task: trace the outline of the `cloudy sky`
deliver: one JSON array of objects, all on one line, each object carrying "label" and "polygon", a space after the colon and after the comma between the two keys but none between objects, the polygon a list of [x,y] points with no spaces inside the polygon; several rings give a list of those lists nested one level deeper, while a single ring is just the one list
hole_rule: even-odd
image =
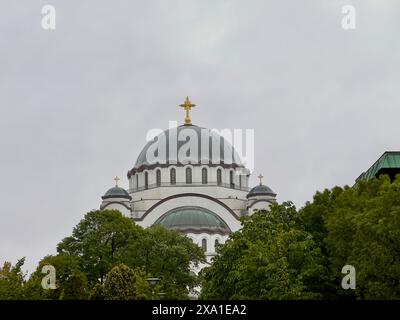
[{"label": "cloudy sky", "polygon": [[[266,183],[278,194],[278,201],[291,200],[301,207],[318,190],[351,183],[386,150],[399,150],[400,86],[400,2],[396,0],[364,0],[360,1],[306,0],[243,1],[203,0],[118,1],[2,0],[0,4],[0,178],[0,262],[27,256],[26,268],[32,271],[41,257],[55,252],[56,244],[71,231],[87,211],[99,207],[101,195],[111,186],[115,175],[123,176],[122,185],[127,187],[126,173],[135,163],[150,128],[168,128],[168,120],[183,122],[184,114],[177,106],[188,95],[198,106],[193,111],[193,122],[207,128],[255,129],[255,173],[251,180],[254,185],[259,171],[264,174]],[[41,11],[44,4],[52,4],[56,10],[56,30],[44,30],[41,25]],[[344,30],[341,25],[343,4],[356,7],[356,30]]]}]

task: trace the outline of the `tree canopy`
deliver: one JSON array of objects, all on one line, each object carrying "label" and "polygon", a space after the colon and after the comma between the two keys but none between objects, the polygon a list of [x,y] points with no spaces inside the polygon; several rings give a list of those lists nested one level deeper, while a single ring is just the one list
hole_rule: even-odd
[{"label": "tree canopy", "polygon": [[88,212],[83,220],[75,227],[71,236],[62,240],[57,247],[59,254],[73,256],[78,262],[82,271],[89,281],[89,287],[94,288],[98,283],[103,284],[112,268],[118,265],[123,264],[137,271],[137,267],[150,276],[160,278],[159,290],[163,290],[167,298],[174,299],[186,299],[190,289],[198,284],[197,279],[190,271],[190,267],[204,261],[204,255],[201,249],[185,236],[175,231],[168,230],[161,226],[155,226],[145,229],[138,226],[130,219],[122,215],[118,210],[103,210]]},{"label": "tree canopy", "polygon": [[22,270],[23,265],[26,258],[21,258],[14,266],[9,262],[5,262],[1,268],[0,266],[0,300],[19,300],[25,298],[25,294],[23,288],[25,275]]},{"label": "tree canopy", "polygon": [[112,269],[108,274],[104,284],[103,295],[105,300],[132,300],[151,299],[151,291],[148,283],[146,280],[147,275],[144,271],[138,268],[132,269],[127,266],[123,264],[121,264],[112,268]]},{"label": "tree canopy", "polygon": [[336,287],[336,296],[363,299],[400,299],[400,175],[392,183],[389,177],[384,175],[379,178],[374,178],[368,181],[360,181],[355,187],[335,188],[316,193],[313,203],[308,203],[300,212],[306,229],[313,235],[325,252],[326,262],[335,284],[340,284],[340,279],[344,276],[341,272],[343,265],[353,265],[356,271],[356,290],[349,290],[345,292],[340,285]]},{"label": "tree canopy", "polygon": [[123,262],[127,246],[130,242],[134,242],[144,233],[143,229],[138,226],[130,219],[122,215],[119,211],[111,210],[89,211],[73,230],[72,235],[64,239],[58,244],[57,249],[60,254],[66,254],[74,256],[79,262],[83,272],[86,274],[90,284],[103,283],[105,275],[117,264]]},{"label": "tree canopy", "polygon": [[[184,235],[157,225],[144,229],[116,210],[92,211],[86,214],[73,230],[72,235],[63,239],[57,246],[57,254],[44,257],[28,280],[22,269],[24,258],[13,265],[7,261],[0,269],[0,299],[119,299],[151,299],[151,292],[146,278],[157,277],[161,279],[154,289],[157,293],[164,292],[167,299],[187,299],[190,290],[201,284],[202,289],[200,298],[205,299],[400,299],[400,175],[392,182],[386,175],[366,181],[359,181],[355,187],[336,187],[316,193],[311,201],[298,211],[292,203],[273,204],[268,211],[260,211],[242,218],[242,227],[239,231],[232,233],[224,245],[219,245],[212,265],[203,269],[198,277],[191,272],[191,267],[206,261],[201,248]],[[49,290],[42,288],[43,268],[46,264],[53,266],[56,273],[56,288]],[[347,265],[355,267],[355,290],[342,288],[342,268]]]},{"label": "tree canopy", "polygon": [[131,242],[127,248],[125,258],[125,263],[130,266],[136,266],[141,268],[151,275],[156,276],[162,279],[159,285],[159,290],[165,293],[167,297],[177,299],[186,298],[190,290],[199,284],[197,278],[191,271],[191,268],[198,265],[201,262],[205,262],[204,254],[201,248],[195,244],[187,237],[175,231],[168,230],[162,226],[157,225],[146,229],[144,235],[137,241]]},{"label": "tree canopy", "polygon": [[[388,175],[366,181],[361,181],[354,187],[336,187],[316,193],[312,201],[298,211],[289,203],[272,206],[269,212],[259,212],[243,219],[243,228],[232,235],[225,245],[220,248],[212,266],[204,269],[202,273],[202,298],[241,299],[400,299],[400,175],[392,183]],[[343,267],[349,265],[355,268],[356,290],[346,290],[342,287]]]},{"label": "tree canopy", "polygon": [[257,212],[250,216],[242,219],[243,228],[232,235],[230,239],[224,245],[220,247],[212,265],[202,270],[202,298],[207,299],[300,299],[321,298],[318,283],[326,274],[320,249],[315,243],[310,233],[306,232],[301,225],[299,215],[292,203],[285,203],[281,205],[276,204],[272,206],[268,212]]},{"label": "tree canopy", "polygon": [[[89,295],[86,275],[81,270],[76,257],[66,254],[60,254],[56,255],[50,255],[43,258],[39,263],[37,268],[25,285],[26,299],[36,299],[69,300],[74,300],[87,299]],[[44,266],[49,265],[54,267],[56,279],[56,289],[44,289],[42,286],[42,281],[45,275],[42,271]]]}]

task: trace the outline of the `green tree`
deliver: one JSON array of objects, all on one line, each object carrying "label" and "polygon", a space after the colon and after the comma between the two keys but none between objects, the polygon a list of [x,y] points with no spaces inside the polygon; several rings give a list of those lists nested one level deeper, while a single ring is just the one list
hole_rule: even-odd
[{"label": "green tree", "polygon": [[[335,287],[335,297],[340,298],[345,297],[363,299],[400,299],[400,176],[392,184],[388,176],[382,176],[378,179],[374,178],[368,181],[361,181],[354,187],[334,188],[315,195],[313,203],[307,204],[301,211],[302,216],[306,229],[318,238],[324,248],[326,256],[326,262],[332,276],[332,283]],[[341,281],[344,276],[341,272],[344,265],[353,265],[356,270],[356,290],[344,290],[341,286]]]},{"label": "green tree", "polygon": [[202,283],[202,289],[201,298],[208,299],[318,299],[323,297],[320,283],[324,283],[327,273],[320,249],[315,243],[311,234],[305,231],[301,224],[300,216],[292,203],[285,203],[281,205],[274,204],[268,212],[257,212],[248,217],[242,218],[242,229],[232,234],[230,238],[224,245],[220,247],[212,265],[203,269],[201,273]]},{"label": "green tree", "polygon": [[[80,267],[76,258],[70,255],[63,254],[59,254],[54,256],[51,255],[47,256],[41,260],[35,272],[31,276],[25,287],[25,294],[28,299],[41,299],[64,300],[73,300],[88,299],[88,293],[86,275],[80,270]],[[42,270],[45,265],[50,265],[55,268],[56,276],[56,289],[43,289],[42,284],[42,279],[47,275],[42,273]]]},{"label": "green tree", "polygon": [[145,299],[150,297],[150,289],[148,284],[146,280],[146,274],[143,270],[136,268],[137,269],[132,269],[127,266],[121,263],[120,265],[113,267],[111,271],[107,274],[106,279],[104,283],[103,290],[103,295],[106,300],[136,300]]},{"label": "green tree", "polygon": [[338,285],[341,281],[337,272],[332,272],[329,256],[329,250],[327,246],[326,240],[328,233],[327,225],[326,223],[329,215],[335,208],[336,199],[345,191],[350,187],[343,189],[339,187],[335,187],[331,190],[326,189],[322,192],[318,192],[314,195],[312,203],[308,202],[306,204],[299,212],[301,217],[301,222],[307,232],[311,233],[315,242],[320,248],[323,255],[323,264],[328,271],[328,274],[324,282],[320,284],[323,289],[322,291],[325,299],[334,299],[346,297],[351,297],[352,293],[348,292],[338,296]]},{"label": "green tree", "polygon": [[105,299],[104,294],[104,287],[102,284],[98,283],[92,288],[89,299],[92,300],[103,300]]},{"label": "green tree", "polygon": [[60,300],[77,300],[88,299],[89,295],[88,296],[87,283],[86,277],[82,272],[78,272],[71,275],[63,285],[63,288],[60,296]]},{"label": "green tree", "polygon": [[88,279],[92,297],[102,298],[98,286],[95,292],[93,289],[98,283],[103,284],[106,275],[115,265],[124,264],[131,268],[140,268],[150,275],[162,278],[156,290],[161,290],[166,293],[166,297],[172,299],[187,298],[188,290],[198,284],[197,277],[191,273],[191,266],[196,266],[200,262],[205,261],[204,255],[201,249],[185,236],[175,231],[168,230],[161,226],[155,226],[145,229],[138,226],[129,218],[123,216],[119,211],[114,210],[90,211],[74,229],[71,237],[65,238],[58,246],[58,253],[75,257],[79,264],[80,268],[85,274]]},{"label": "green tree", "polygon": [[25,298],[24,292],[25,274],[22,270],[22,267],[25,261],[25,258],[21,258],[14,266],[9,262],[5,262],[0,269],[0,300],[20,300]]},{"label": "green tree", "polygon": [[191,272],[191,268],[198,266],[198,264],[205,261],[205,257],[203,252],[200,247],[192,242],[189,238],[182,234],[175,231],[169,230],[160,225],[156,225],[146,229],[139,239],[130,243],[126,251],[126,264],[132,267],[137,267],[141,268],[154,277],[162,279],[155,290],[165,292],[167,299],[186,299],[190,290],[199,284],[197,277]]},{"label": "green tree", "polygon": [[123,216],[118,210],[100,210],[88,212],[85,216],[74,229],[71,237],[67,237],[58,244],[57,249],[59,253],[64,253],[76,256],[86,276],[92,287],[99,281],[103,283],[105,275],[117,264],[124,262],[127,244],[138,239],[144,230],[138,226],[130,219]]}]

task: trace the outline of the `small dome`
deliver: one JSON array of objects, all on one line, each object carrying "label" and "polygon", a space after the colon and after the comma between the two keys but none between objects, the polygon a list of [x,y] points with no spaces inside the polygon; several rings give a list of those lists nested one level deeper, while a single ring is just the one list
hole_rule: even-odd
[{"label": "small dome", "polygon": [[131,197],[126,190],[120,187],[116,186],[114,187],[109,189],[102,198],[104,201],[104,199],[115,198],[125,198],[130,200],[132,199]]},{"label": "small dome", "polygon": [[231,231],[228,226],[218,215],[207,209],[200,207],[186,206],[173,209],[169,211],[158,219],[155,223],[163,226],[169,229],[172,229],[183,232],[203,232],[223,234],[229,234]]},{"label": "small dome", "polygon": [[255,187],[251,189],[249,193],[247,194],[247,198],[255,196],[260,196],[267,195],[275,197],[276,195],[273,191],[272,189],[265,185],[260,185],[260,184]]}]

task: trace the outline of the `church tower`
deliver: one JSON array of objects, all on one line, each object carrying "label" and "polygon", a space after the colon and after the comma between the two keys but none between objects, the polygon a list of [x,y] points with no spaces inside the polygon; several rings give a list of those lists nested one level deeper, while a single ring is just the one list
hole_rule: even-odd
[{"label": "church tower", "polygon": [[263,184],[262,179],[264,178],[261,174],[258,176],[259,180],[259,185],[251,189],[247,196],[248,202],[247,207],[249,215],[258,210],[267,211],[272,203],[276,202],[276,194],[272,190],[272,189],[267,186]]},{"label": "church tower", "polygon": [[259,176],[260,184],[250,190],[249,185],[250,170],[245,167],[232,144],[213,130],[193,124],[190,113],[195,106],[187,96],[184,103],[179,105],[185,112],[184,123],[178,127],[167,129],[145,145],[132,168],[128,172],[129,189],[125,190],[118,186],[119,177],[115,178],[116,184],[102,198],[101,209],[117,209],[143,227],[147,227],[158,224],[183,233],[202,248],[209,264],[215,255],[217,244],[223,244],[228,238],[230,233],[237,231],[241,228],[240,218],[253,213],[255,209],[267,210],[277,195],[268,187],[262,184],[262,175]]},{"label": "church tower", "polygon": [[114,209],[119,211],[126,216],[131,217],[131,202],[132,198],[126,190],[118,186],[118,181],[121,179],[117,176],[114,178],[115,182],[115,186],[109,189],[102,197],[102,202],[100,206],[100,210],[107,209]]}]

